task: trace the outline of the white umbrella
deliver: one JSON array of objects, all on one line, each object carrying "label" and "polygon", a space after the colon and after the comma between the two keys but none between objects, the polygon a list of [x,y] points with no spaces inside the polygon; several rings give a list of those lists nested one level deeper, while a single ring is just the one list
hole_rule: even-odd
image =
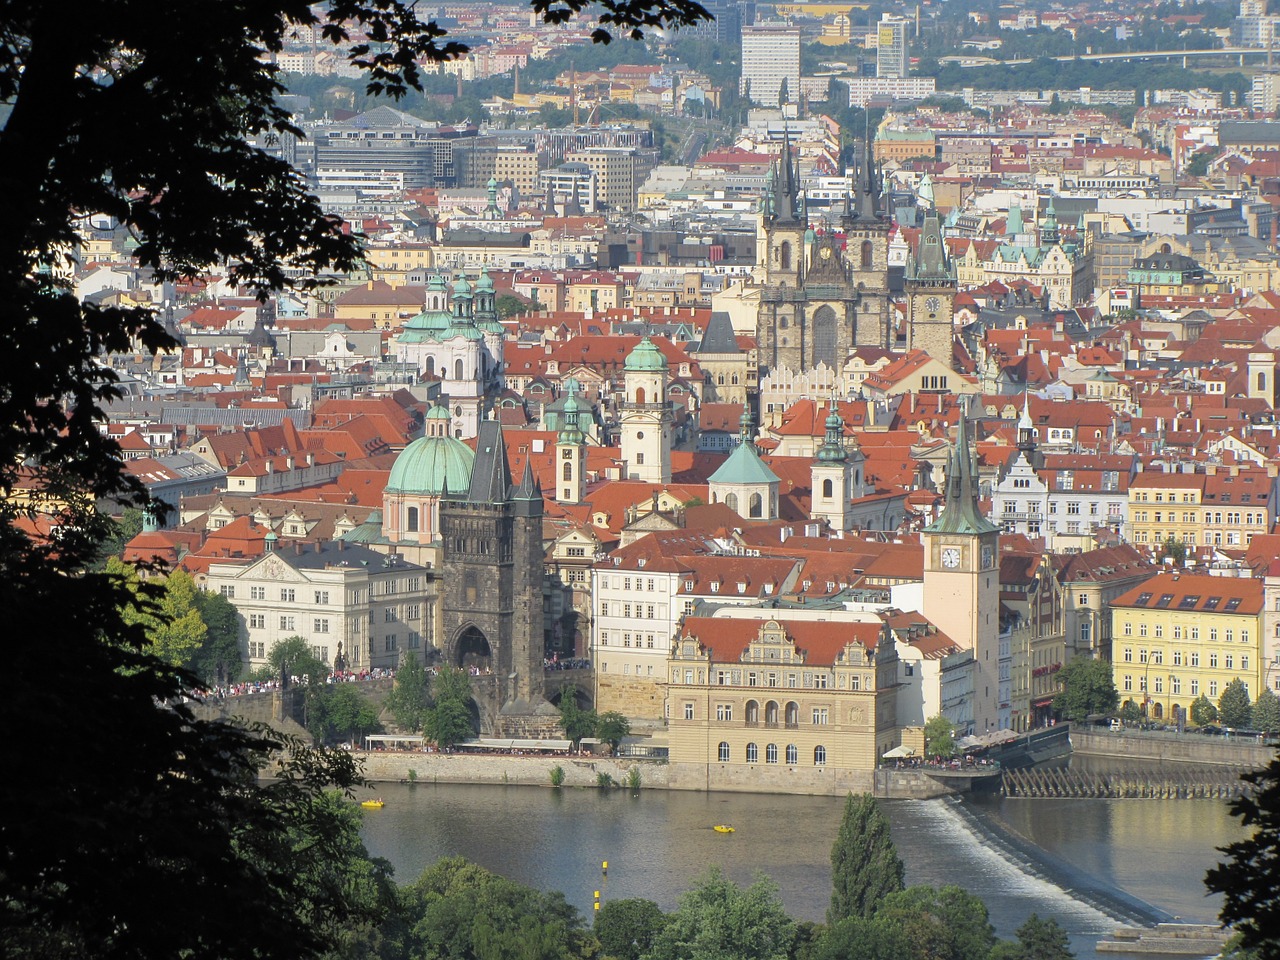
[{"label": "white umbrella", "polygon": [[895,759],[913,756],[915,752],[913,748],[900,745],[882,754],[882,759]]}]

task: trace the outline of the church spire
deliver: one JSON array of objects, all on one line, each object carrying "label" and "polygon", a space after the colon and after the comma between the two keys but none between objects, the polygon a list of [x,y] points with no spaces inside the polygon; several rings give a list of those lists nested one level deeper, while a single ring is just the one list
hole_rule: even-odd
[{"label": "church spire", "polygon": [[925,528],[925,532],[975,535],[996,532],[1000,529],[983,515],[978,502],[977,464],[969,440],[966,405],[963,396],[960,401],[956,441],[950,456],[946,480],[945,502],[942,513],[936,521]]},{"label": "church spire", "polygon": [[780,166],[780,175],[777,182],[774,212],[777,220],[784,222],[795,222],[797,218],[797,208],[798,204],[796,178],[792,157],[789,128],[784,125],[784,142]]},{"label": "church spire", "polygon": [[833,397],[830,413],[825,421],[825,434],[824,441],[816,455],[819,461],[830,463],[838,463],[843,462],[848,458],[843,441],[843,421],[838,412],[836,404]]}]

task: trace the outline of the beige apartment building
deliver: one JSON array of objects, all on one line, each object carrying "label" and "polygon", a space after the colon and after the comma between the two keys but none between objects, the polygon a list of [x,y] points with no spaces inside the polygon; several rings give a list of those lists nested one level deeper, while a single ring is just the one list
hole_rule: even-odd
[{"label": "beige apartment building", "polygon": [[1171,538],[1182,544],[1233,547],[1247,546],[1255,535],[1269,532],[1276,520],[1277,479],[1268,469],[1249,466],[1209,467],[1212,472],[1194,474],[1141,472],[1130,482],[1128,539],[1135,544],[1156,547]]},{"label": "beige apartment building", "polygon": [[598,147],[566,153],[565,161],[586,164],[597,177],[599,202],[608,210],[627,211],[634,209],[639,183],[640,166],[635,152],[627,148]]}]

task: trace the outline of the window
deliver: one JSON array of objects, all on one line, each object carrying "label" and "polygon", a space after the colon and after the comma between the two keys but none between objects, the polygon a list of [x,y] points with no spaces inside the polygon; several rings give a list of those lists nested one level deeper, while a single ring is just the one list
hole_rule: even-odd
[{"label": "window", "polygon": [[1124,675],[1122,685],[1124,691],[1131,691],[1133,688],[1132,675]]},{"label": "window", "polygon": [[1200,666],[1200,657],[1199,652],[1190,652],[1188,660],[1188,664],[1190,667],[1197,668]]},{"label": "window", "polygon": [[295,602],[295,590],[291,588],[282,588],[280,594],[280,598],[282,602],[290,603]]},{"label": "window", "polygon": [[746,745],[746,763],[756,763],[758,760],[758,749],[756,744],[753,742]]},{"label": "window", "polygon": [[1208,664],[1210,668],[1217,668],[1219,664],[1219,657],[1217,652],[1210,652],[1209,657]]},{"label": "window", "polygon": [[1133,652],[1132,648],[1125,647],[1123,651],[1123,662],[1133,662]]},{"label": "window", "polygon": [[253,614],[249,616],[249,629],[260,629],[265,628],[265,615],[261,614]]},{"label": "window", "polygon": [[786,748],[786,763],[790,765],[794,765],[798,763],[798,747],[794,744],[788,744]]},{"label": "window", "polygon": [[234,585],[222,585],[219,589],[221,595],[229,599],[234,598]]},{"label": "window", "polygon": [[691,701],[684,704],[684,720],[694,720],[694,705]]},{"label": "window", "polygon": [[249,656],[253,659],[262,659],[266,657],[265,648],[265,643],[261,642],[251,642],[249,645]]},{"label": "window", "polygon": [[292,616],[281,616],[279,622],[280,626],[278,627],[283,631],[293,631],[295,628],[295,618]]},{"label": "window", "polygon": [[258,586],[250,587],[250,600],[265,600],[265,587]]},{"label": "window", "polygon": [[827,725],[829,721],[829,710],[825,707],[814,707],[812,710],[812,723],[815,725]]},{"label": "window", "polygon": [[318,618],[313,620],[313,633],[326,634],[331,630],[329,626],[330,622],[328,618]]},{"label": "window", "polygon": [[1225,669],[1230,670],[1234,670],[1234,658],[1232,654],[1229,653],[1225,655],[1224,662]]},{"label": "window", "polygon": [[723,763],[730,761],[730,745],[726,742],[723,741],[719,743],[718,752],[718,760]]},{"label": "window", "polygon": [[719,721],[733,721],[733,704],[718,704],[716,708],[716,719]]},{"label": "window", "polygon": [[384,652],[391,653],[395,652],[397,649],[397,636],[394,634],[387,634],[384,639]]},{"label": "window", "polygon": [[1198,679],[1192,679],[1190,683],[1190,695],[1194,697],[1198,696],[1200,692]]},{"label": "window", "polygon": [[1208,697],[1215,700],[1218,696],[1218,682],[1216,680],[1208,682]]},{"label": "window", "polygon": [[778,764],[778,750],[776,744],[769,743],[766,747],[766,753],[765,762],[768,764]]},{"label": "window", "polygon": [[827,758],[825,748],[823,745],[819,745],[814,748],[814,764],[817,766],[825,766]]}]

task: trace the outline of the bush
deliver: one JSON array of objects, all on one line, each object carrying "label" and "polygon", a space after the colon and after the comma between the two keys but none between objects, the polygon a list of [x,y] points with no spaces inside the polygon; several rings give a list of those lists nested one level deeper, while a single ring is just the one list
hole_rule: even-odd
[{"label": "bush", "polygon": [[613,787],[615,784],[610,774],[606,772],[599,772],[597,775],[597,787],[604,789]]},{"label": "bush", "polygon": [[629,769],[627,777],[627,784],[628,788],[634,791],[638,791],[641,787],[642,783],[642,777],[641,772],[638,766],[634,766]]},{"label": "bush", "polygon": [[561,787],[565,781],[566,777],[565,771],[561,766],[557,765],[550,772],[550,782],[553,787]]}]

